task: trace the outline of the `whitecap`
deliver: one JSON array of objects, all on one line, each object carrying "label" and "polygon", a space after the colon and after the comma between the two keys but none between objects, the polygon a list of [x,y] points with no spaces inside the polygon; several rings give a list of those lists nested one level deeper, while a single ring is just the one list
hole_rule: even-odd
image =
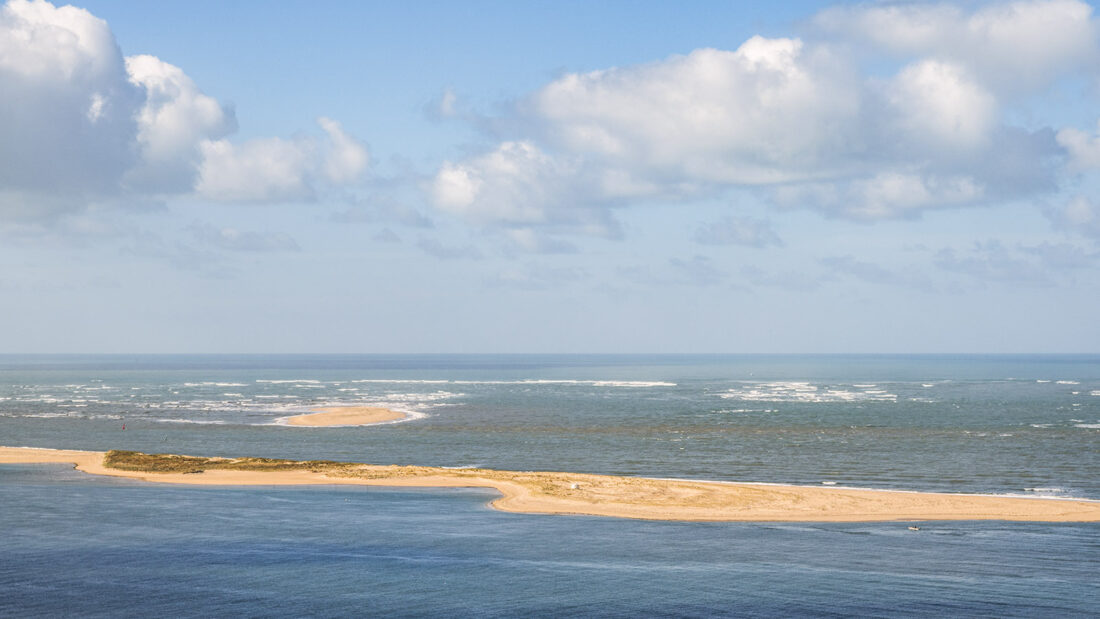
[{"label": "whitecap", "polygon": [[466,385],[577,385],[611,387],[675,387],[676,383],[664,381],[595,380],[557,379],[490,380],[479,381],[475,380],[398,379],[362,379],[349,381],[353,383],[400,384],[443,384]]},{"label": "whitecap", "polygon": [[381,383],[404,384],[445,384],[452,381],[444,380],[432,380],[410,379],[361,379],[359,380],[353,380],[348,382],[355,383]]},{"label": "whitecap", "polygon": [[731,389],[726,392],[715,394],[722,398],[746,401],[793,402],[843,402],[866,401],[883,401],[896,402],[898,396],[882,390],[852,391],[836,388],[821,388],[804,381],[782,381],[766,383],[750,383],[740,388]]}]

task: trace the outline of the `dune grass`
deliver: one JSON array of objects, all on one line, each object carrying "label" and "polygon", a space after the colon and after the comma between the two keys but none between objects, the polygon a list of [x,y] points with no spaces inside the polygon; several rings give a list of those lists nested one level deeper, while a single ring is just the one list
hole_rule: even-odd
[{"label": "dune grass", "polygon": [[157,473],[198,473],[208,470],[285,471],[300,470],[327,473],[339,473],[355,468],[357,464],[323,460],[298,461],[292,460],[248,457],[230,459],[187,456],[168,454],[147,454],[133,451],[111,450],[104,457],[104,466],[121,470]]}]

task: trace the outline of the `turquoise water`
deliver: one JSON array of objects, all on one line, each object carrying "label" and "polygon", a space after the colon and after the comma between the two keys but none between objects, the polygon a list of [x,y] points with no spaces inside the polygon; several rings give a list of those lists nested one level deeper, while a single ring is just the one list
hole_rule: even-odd
[{"label": "turquoise water", "polygon": [[[637,356],[322,356],[0,357],[0,444],[85,449],[120,448],[201,455],[242,455],[585,472],[1100,499],[1100,356],[953,357]],[[615,519],[502,514],[485,506],[494,494],[484,491],[302,488],[179,488],[91,478],[54,465],[0,466],[0,616],[165,614],[178,615],[555,615],[670,616],[847,614],[1088,615],[1100,607],[1095,580],[1100,561],[1100,525],[924,522],[916,533],[903,524],[818,525],[649,523]],[[410,421],[366,428],[302,428],[279,425],[279,419],[319,405],[376,404],[414,412]]]}]

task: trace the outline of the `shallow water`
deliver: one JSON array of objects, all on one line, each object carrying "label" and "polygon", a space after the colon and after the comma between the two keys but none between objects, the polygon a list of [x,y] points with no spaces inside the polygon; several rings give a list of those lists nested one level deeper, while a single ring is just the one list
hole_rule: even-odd
[{"label": "shallow water", "polygon": [[[687,477],[1100,499],[1100,359],[1093,357],[592,357],[534,356],[173,357],[0,357],[0,444],[90,449],[121,448],[202,455],[242,455]],[[599,518],[504,514],[487,508],[492,491],[319,488],[185,488],[89,477],[56,465],[0,466],[0,616],[117,615],[603,615],[1089,615],[1100,607],[1094,575],[1100,571],[1100,525],[924,522],[916,533],[904,523],[806,525],[659,523]],[[325,404],[380,404],[420,413],[409,422],[362,428],[300,428],[277,425],[278,418]]]}]

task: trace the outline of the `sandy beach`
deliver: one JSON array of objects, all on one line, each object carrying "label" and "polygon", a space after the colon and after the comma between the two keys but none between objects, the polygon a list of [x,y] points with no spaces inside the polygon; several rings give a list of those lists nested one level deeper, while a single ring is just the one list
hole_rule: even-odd
[{"label": "sandy beach", "polygon": [[286,418],[285,422],[289,425],[300,426],[342,426],[369,425],[399,420],[408,417],[406,413],[379,407],[351,406],[353,407],[335,407],[315,409],[316,412]]},{"label": "sandy beach", "polygon": [[509,512],[592,515],[640,519],[694,521],[764,521],[845,522],[945,520],[1000,520],[1046,522],[1100,522],[1100,502],[1094,501],[874,490],[823,487],[654,479],[554,472],[524,472],[408,466],[385,466],[317,461],[303,462],[250,459],[219,459],[153,455],[152,459],[187,462],[187,472],[151,472],[147,470],[125,470],[104,465],[106,452],[0,447],[0,463],[72,463],[82,472],[158,482],[197,485],[345,485],[494,488],[504,496],[491,502],[493,507]]}]

